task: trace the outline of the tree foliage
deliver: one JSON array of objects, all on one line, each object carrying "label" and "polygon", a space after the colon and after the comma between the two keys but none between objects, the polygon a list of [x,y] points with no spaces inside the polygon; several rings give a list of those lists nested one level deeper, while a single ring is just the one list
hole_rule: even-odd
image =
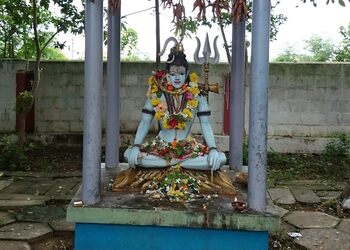
[{"label": "tree foliage", "polygon": [[347,28],[346,28],[343,26],[340,27],[340,34],[342,35],[343,39],[340,43],[338,49],[336,49],[335,53],[335,57],[336,61],[343,62],[350,62],[350,21]]},{"label": "tree foliage", "polygon": [[[234,5],[230,5],[228,0],[217,0],[213,1],[207,0],[194,0],[193,11],[197,10],[197,14],[194,16],[190,16],[186,15],[185,7],[182,0],[162,0],[163,8],[173,8],[173,12],[174,16],[173,21],[175,25],[174,31],[176,35],[182,38],[186,36],[191,37],[191,34],[196,33],[199,26],[201,25],[211,27],[215,24],[224,26],[225,27],[229,25],[234,21],[236,22],[242,19],[247,20],[247,31],[251,33],[251,24],[252,0],[237,0]],[[275,14],[274,9],[281,3],[277,1],[276,5],[271,7],[271,17],[270,24],[271,22],[270,39],[275,41],[278,31],[278,27],[284,23],[287,19],[283,14]]]},{"label": "tree foliage", "polygon": [[328,39],[325,39],[319,36],[312,36],[308,39],[304,41],[305,45],[305,49],[309,54],[304,54],[296,53],[293,47],[289,46],[280,54],[272,60],[278,62],[327,62],[331,61],[342,62],[350,62],[350,22],[347,29],[343,26],[340,27],[340,33],[343,39],[338,45]]},{"label": "tree foliage", "polygon": [[[306,44],[305,48],[311,55],[309,59],[310,61],[319,62],[323,62],[330,61],[333,59],[334,49],[335,51],[334,45],[329,39],[325,39],[319,36],[315,35],[304,41]],[[309,60],[305,60],[303,61],[307,61]],[[304,58],[307,59],[307,57]]]},{"label": "tree foliage", "polygon": [[[0,48],[1,52],[0,57],[5,58],[36,59],[36,42],[38,42],[38,46],[42,52],[40,58],[51,59],[54,54],[63,57],[60,53],[53,49],[62,49],[65,44],[55,39],[56,35],[61,32],[70,32],[74,34],[79,34],[83,32],[83,18],[84,20],[83,10],[79,11],[73,3],[73,0],[30,0],[32,1],[16,0],[10,1],[4,0],[0,0]],[[46,47],[50,47],[50,53],[45,53]],[[34,6],[36,6],[34,19]],[[41,34],[36,37],[36,33]]]},{"label": "tree foliage", "polygon": [[325,39],[319,36],[313,35],[308,39],[304,40],[305,46],[305,50],[309,53],[305,54],[296,53],[293,47],[289,46],[285,49],[283,53],[279,54],[273,61],[280,62],[321,62],[332,61],[334,57],[335,46],[329,39]]},{"label": "tree foliage", "polygon": [[17,0],[10,1],[4,0],[0,0],[0,48],[1,52],[0,57],[3,58],[18,58],[17,56],[18,50],[24,46],[28,40],[29,32],[31,23],[29,18],[30,14],[30,9],[26,7],[25,1]]},{"label": "tree foliage", "polygon": [[[221,31],[222,37],[224,41],[224,47],[226,51],[228,62],[230,62],[230,52],[229,50],[231,46],[228,42],[225,35],[224,28],[234,22],[238,22],[241,20],[246,20],[246,28],[248,32],[251,32],[251,22],[252,0],[238,0],[234,1],[224,0],[193,0],[193,11],[197,11],[196,16],[190,16],[186,15],[185,7],[182,0],[160,0],[164,8],[173,8],[173,14],[174,32],[181,40],[186,36],[191,38],[191,35],[197,32],[199,26],[207,26],[211,28],[214,24],[218,25]],[[278,32],[278,27],[288,19],[282,14],[274,15],[274,9],[279,3],[278,1],[275,6],[272,6],[270,24],[271,22],[270,37],[271,40],[275,40]]]},{"label": "tree foliage", "polygon": [[128,56],[130,56],[132,52],[132,50],[136,48],[138,40],[138,36],[136,31],[134,29],[125,27],[125,28],[122,29],[121,34],[120,47],[121,45],[121,51],[125,51]]},{"label": "tree foliage", "polygon": [[292,46],[288,46],[288,47],[284,49],[283,53],[279,54],[276,58],[273,59],[273,61],[278,62],[298,62],[300,58],[300,55],[299,55],[295,52],[293,47]]},{"label": "tree foliage", "polygon": [[[315,6],[313,7],[317,7],[317,2],[319,1],[315,0],[301,0],[301,2],[305,3],[309,1],[311,3]],[[345,0],[336,0],[338,1],[336,2],[340,5],[344,7],[346,6],[345,1],[347,0],[343,1]],[[334,4],[336,1],[334,0],[325,0],[327,5],[330,3]],[[350,0],[348,0],[349,2],[350,4]]]},{"label": "tree foliage", "polygon": [[[25,138],[25,119],[32,106],[39,87],[41,71],[40,63],[42,58],[50,44],[54,44],[59,47],[63,47],[65,45],[55,39],[57,34],[69,32],[73,34],[79,34],[83,32],[84,16],[83,10],[79,11],[77,7],[73,4],[73,0],[30,0],[29,2],[22,0],[16,0],[12,1],[0,0],[1,15],[1,41],[0,43],[4,57],[14,57],[22,54],[24,58],[28,58],[32,57],[35,61],[34,66],[34,79],[30,90],[24,93],[27,98],[23,99],[23,92],[19,95],[16,102],[22,108],[17,110],[19,118],[20,129],[19,134],[19,148],[23,150]],[[17,37],[13,37],[16,33]]]}]

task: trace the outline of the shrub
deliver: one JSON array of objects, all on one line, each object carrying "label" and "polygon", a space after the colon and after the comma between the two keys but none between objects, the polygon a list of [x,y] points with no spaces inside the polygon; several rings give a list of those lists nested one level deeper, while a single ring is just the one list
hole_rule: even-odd
[{"label": "shrub", "polygon": [[345,134],[341,134],[338,138],[328,143],[325,148],[324,153],[325,156],[333,158],[340,158],[338,157],[344,158],[348,157],[350,152],[350,136]]},{"label": "shrub", "polygon": [[119,161],[122,162],[126,162],[126,159],[124,157],[124,153],[131,144],[132,144],[130,140],[126,140],[128,141],[123,142],[121,146],[120,144],[119,153]]},{"label": "shrub", "polygon": [[0,169],[13,171],[15,170],[22,169],[27,159],[23,151],[19,150],[16,143],[12,140],[10,136],[9,136],[4,135],[0,140]]},{"label": "shrub", "polygon": [[8,170],[12,171],[21,170],[26,170],[28,166],[28,159],[26,155],[27,152],[32,151],[35,147],[34,143],[29,143],[25,146],[23,151],[19,149],[16,140],[14,140],[13,136],[9,135],[0,135],[0,169],[3,170]]},{"label": "shrub", "polygon": [[342,177],[343,178],[349,176],[350,172],[350,136],[345,134],[341,134],[337,139],[333,140],[326,145],[323,154],[324,159],[325,163],[323,169],[319,169],[325,173],[332,176],[338,178]]}]

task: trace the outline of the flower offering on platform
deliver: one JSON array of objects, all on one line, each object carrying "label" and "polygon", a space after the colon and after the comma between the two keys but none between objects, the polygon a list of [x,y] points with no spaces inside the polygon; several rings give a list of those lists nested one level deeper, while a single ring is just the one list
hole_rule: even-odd
[{"label": "flower offering on platform", "polygon": [[146,193],[158,193],[167,198],[171,201],[184,201],[188,200],[192,198],[199,193],[199,189],[201,184],[200,180],[196,180],[196,179],[188,175],[183,172],[181,167],[178,163],[177,165],[171,167],[165,176],[163,180],[159,181],[156,178],[151,185],[152,189],[147,190]]}]

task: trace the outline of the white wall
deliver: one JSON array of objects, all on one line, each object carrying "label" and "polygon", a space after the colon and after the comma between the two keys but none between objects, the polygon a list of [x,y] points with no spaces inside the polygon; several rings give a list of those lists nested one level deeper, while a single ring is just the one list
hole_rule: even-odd
[{"label": "white wall", "polygon": [[[275,63],[270,65],[268,131],[270,147],[278,151],[306,151],[311,148],[318,151],[328,140],[317,140],[314,138],[324,138],[333,137],[340,133],[350,133],[350,63],[324,64],[299,64]],[[43,73],[38,96],[36,100],[36,132],[42,134],[59,134],[82,133],[83,121],[83,77],[84,66],[83,62],[42,62]],[[134,134],[139,122],[143,105],[146,98],[147,80],[154,68],[155,63],[122,63],[121,74],[121,132]],[[0,132],[10,132],[15,130],[15,114],[13,110],[15,103],[16,70],[25,69],[26,63],[22,61],[6,61],[0,61]],[[225,64],[211,65],[210,72],[210,83],[220,83],[220,94],[210,94],[211,117],[214,133],[218,135],[223,135],[224,75],[229,72],[229,66]],[[249,85],[245,94],[246,102],[245,126],[248,133]],[[200,65],[190,65],[190,70],[202,74]],[[227,148],[227,138],[223,137],[219,141]],[[194,128],[193,133],[201,133],[198,125]],[[104,81],[103,96],[106,97],[105,82]],[[158,128],[154,120],[153,132]],[[249,71],[247,77],[247,86],[249,82]],[[106,63],[103,71],[106,73]]]}]

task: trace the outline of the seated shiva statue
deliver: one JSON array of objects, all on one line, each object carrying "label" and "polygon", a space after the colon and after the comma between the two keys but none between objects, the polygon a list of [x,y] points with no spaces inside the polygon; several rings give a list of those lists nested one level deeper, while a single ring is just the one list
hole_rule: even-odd
[{"label": "seated shiva statue", "polygon": [[[166,70],[154,72],[153,76],[148,79],[149,87],[147,94],[147,100],[142,110],[142,119],[138,127],[134,142],[131,148],[127,149],[124,155],[128,162],[130,167],[138,166],[148,168],[155,168],[171,166],[178,164],[183,168],[199,170],[217,170],[226,163],[226,158],[225,154],[217,150],[212,129],[210,122],[210,112],[206,98],[202,90],[198,86],[198,77],[196,73],[189,74],[188,67],[188,63],[184,54],[182,44],[178,43],[175,47],[172,48],[166,65]],[[205,143],[205,144],[200,143],[190,136],[190,131],[196,117],[198,115]],[[150,128],[154,116],[160,124],[160,131],[158,135],[154,140],[144,143],[144,140]]]}]

